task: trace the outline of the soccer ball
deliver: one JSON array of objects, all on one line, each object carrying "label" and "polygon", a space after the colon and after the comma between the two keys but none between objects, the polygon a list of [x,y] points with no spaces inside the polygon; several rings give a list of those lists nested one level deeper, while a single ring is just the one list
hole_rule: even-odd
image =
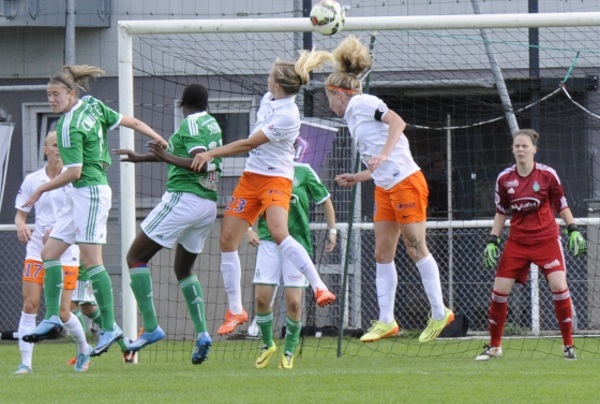
[{"label": "soccer ball", "polygon": [[323,0],[314,5],[310,13],[310,19],[314,30],[319,33],[326,36],[330,36],[342,30],[344,26],[345,18],[345,14],[344,10],[336,0]]}]

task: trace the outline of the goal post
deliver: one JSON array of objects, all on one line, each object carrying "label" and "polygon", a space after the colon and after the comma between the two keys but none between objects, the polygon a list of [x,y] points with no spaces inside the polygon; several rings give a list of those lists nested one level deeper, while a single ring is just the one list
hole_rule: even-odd
[{"label": "goal post", "polygon": [[[592,296],[600,283],[600,270],[596,269],[600,227],[592,200],[600,199],[600,171],[589,147],[600,147],[600,97],[596,93],[598,79],[593,73],[600,64],[600,12],[580,13],[347,17],[343,31],[331,37],[312,35],[316,49],[332,50],[349,33],[365,38],[377,31],[370,90],[405,119],[412,152],[426,175],[431,189],[427,241],[440,266],[445,298],[469,318],[472,335],[487,335],[487,308],[493,273],[482,271],[480,253],[493,217],[493,183],[499,171],[513,162],[509,147],[510,131],[486,53],[486,47],[496,47],[498,65],[509,83],[507,94],[522,128],[538,121],[544,142],[539,155],[559,172],[573,210],[593,247],[585,258],[567,257],[568,266],[574,268],[573,289],[581,328],[590,335],[600,330],[600,300]],[[200,82],[209,87],[209,112],[219,114],[219,123],[227,126],[228,142],[248,135],[256,112],[257,99],[266,91],[266,77],[275,58],[290,59],[298,55],[293,33],[313,31],[308,18],[243,18],[238,19],[118,21],[119,112],[141,118],[166,137],[174,131],[177,118],[176,100],[187,83]],[[345,225],[344,237],[352,237],[353,251],[337,251],[331,257],[316,251],[315,259],[327,282],[345,296],[346,306],[324,310],[307,307],[317,329],[338,326],[334,319],[363,330],[377,312],[374,290],[374,245],[372,225],[372,188],[366,183],[358,194],[357,211],[349,212],[351,193],[335,186],[334,175],[351,169],[355,150],[343,122],[329,111],[322,84],[330,68],[316,74],[297,99],[303,117],[335,123],[338,134],[319,175],[331,191],[339,222]],[[120,163],[120,216],[123,311],[123,328],[127,336],[135,337],[137,325],[136,303],[129,286],[129,273],[125,258],[143,215],[161,195],[165,177],[156,170],[134,169],[134,164]],[[402,329],[421,330],[426,321],[422,288],[417,273],[400,246],[395,260],[401,279],[395,308]],[[513,298],[524,313],[510,321],[534,334],[556,333],[553,311],[542,281],[540,287]],[[206,300],[213,305],[211,321],[218,327],[225,300],[219,270],[218,236],[221,223],[218,219],[212,232],[217,236],[200,256],[198,265],[208,270],[203,279]],[[151,266],[162,267],[161,282],[159,315],[177,316],[167,334],[178,337],[188,330],[185,311],[171,294],[178,290],[166,273],[172,271],[172,252],[161,252]],[[528,27],[544,30],[540,44],[542,77],[528,77]],[[224,178],[220,208],[243,170],[243,157],[230,163],[231,173]],[[120,128],[120,148],[141,147],[130,129]],[[322,217],[314,210],[315,247],[323,237]],[[240,255],[249,255],[242,264],[248,272],[253,270],[254,250],[241,246]],[[347,290],[340,290],[343,276],[355,276]],[[473,348],[467,343],[456,342],[457,354]],[[530,86],[543,90],[539,98],[531,99]],[[244,305],[253,303],[250,286],[245,291]],[[339,265],[349,258],[353,273]],[[349,217],[361,219],[348,228]],[[251,275],[243,275],[247,284],[251,285]],[[427,347],[418,352],[435,353]],[[479,32],[490,29],[484,39]]]},{"label": "goal post", "polygon": [[[120,163],[120,201],[119,211],[121,242],[121,276],[122,282],[121,286],[122,300],[122,331],[127,338],[134,339],[137,334],[137,304],[130,283],[130,276],[127,261],[127,254],[136,234],[136,208],[135,179],[135,165],[131,163]],[[133,79],[133,59],[132,36],[119,29],[118,45],[119,103],[120,112],[125,115],[134,116]],[[134,136],[134,131],[121,125],[119,147],[123,149],[135,149]]]}]

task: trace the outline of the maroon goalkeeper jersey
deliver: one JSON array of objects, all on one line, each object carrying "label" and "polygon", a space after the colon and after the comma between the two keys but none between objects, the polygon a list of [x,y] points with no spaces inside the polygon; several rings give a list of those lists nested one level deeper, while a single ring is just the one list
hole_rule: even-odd
[{"label": "maroon goalkeeper jersey", "polygon": [[556,223],[554,211],[559,212],[568,207],[567,201],[560,181],[554,169],[543,164],[535,163],[534,169],[528,176],[524,177],[518,174],[516,165],[511,166],[500,173],[497,179],[495,193],[496,210],[499,214],[511,216],[510,238],[524,244],[535,244],[543,240],[558,237],[559,229]]}]

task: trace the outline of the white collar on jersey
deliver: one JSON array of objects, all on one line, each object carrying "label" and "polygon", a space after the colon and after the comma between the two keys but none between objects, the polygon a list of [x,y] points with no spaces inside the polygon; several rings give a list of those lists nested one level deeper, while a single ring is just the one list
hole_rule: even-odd
[{"label": "white collar on jersey", "polygon": [[274,109],[278,107],[279,107],[295,103],[296,96],[294,95],[295,96],[287,97],[282,99],[274,100],[270,99],[269,102]]}]

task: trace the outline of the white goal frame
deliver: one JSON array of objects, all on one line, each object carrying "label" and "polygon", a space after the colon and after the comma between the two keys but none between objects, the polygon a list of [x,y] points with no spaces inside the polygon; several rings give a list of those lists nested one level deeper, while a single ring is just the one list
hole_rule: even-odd
[{"label": "white goal frame", "polygon": [[[308,17],[294,18],[229,19],[213,20],[168,20],[118,21],[118,61],[119,107],[121,114],[134,116],[133,78],[133,36],[142,35],[165,34],[267,32],[310,32],[312,28]],[[350,17],[346,19],[344,31],[415,30],[450,29],[525,28],[592,26],[600,26],[600,12],[577,12],[572,13],[504,14],[475,14],[463,15]],[[124,163],[120,165],[121,195],[120,204],[122,248],[122,272],[123,324],[125,335],[135,337],[137,328],[136,302],[129,285],[130,281],[126,258],[127,252],[136,235],[135,188],[130,185],[135,183],[135,173],[134,164]],[[134,149],[133,130],[120,127],[120,148]]]}]

